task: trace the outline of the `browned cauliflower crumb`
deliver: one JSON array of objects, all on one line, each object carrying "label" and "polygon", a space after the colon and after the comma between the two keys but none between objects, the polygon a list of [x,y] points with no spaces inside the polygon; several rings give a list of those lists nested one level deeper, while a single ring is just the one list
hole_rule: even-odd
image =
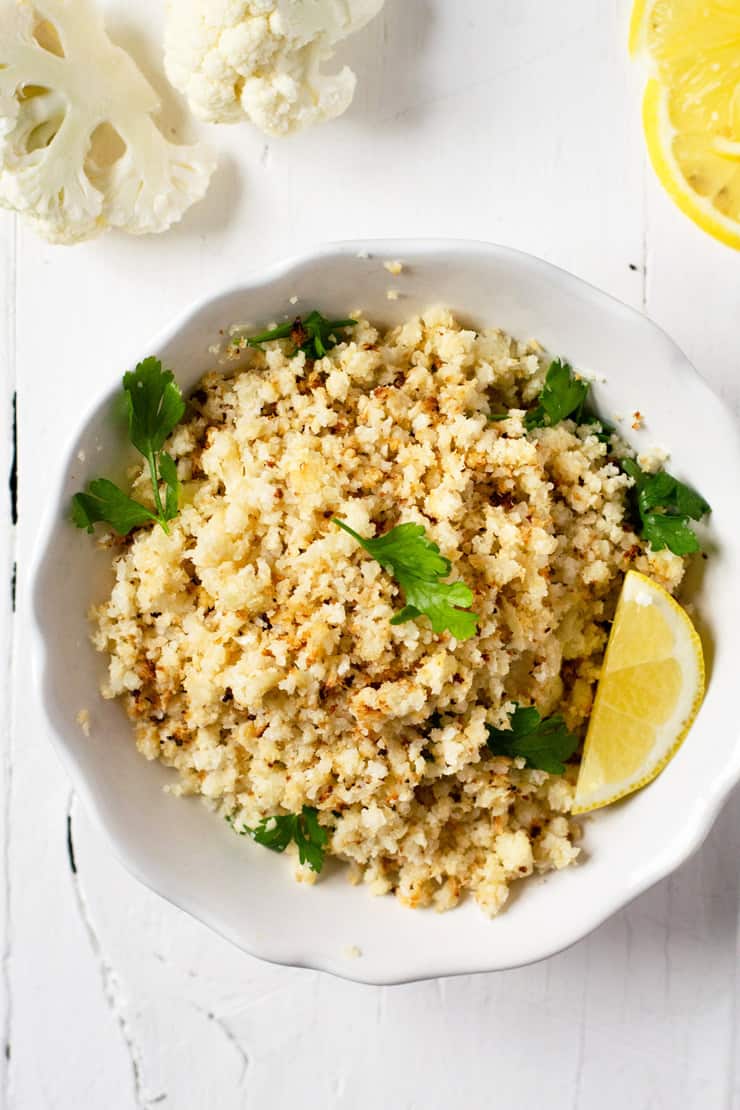
[{"label": "browned cauliflower crumb", "polygon": [[[405,904],[449,909],[469,890],[489,915],[502,909],[511,881],[571,864],[578,855],[579,826],[569,818],[576,767],[560,778],[488,753],[486,723],[503,726],[515,703],[536,704],[543,715],[562,711],[571,730],[581,729],[590,712],[608,627],[625,572],[632,565],[673,590],[682,578],[683,561],[669,552],[649,553],[625,519],[626,478],[590,429],[569,423],[525,434],[522,410],[540,391],[547,361],[538,343],[521,344],[498,331],[466,331],[444,310],[434,310],[382,336],[364,319],[326,358],[311,364],[283,343],[244,353],[245,364],[229,377],[208,373],[193,397],[192,414],[169,441],[183,484],[183,506],[168,535],[158,528],[141,530],[117,552],[113,593],[93,612],[95,645],[111,657],[104,696],[124,698],[141,752],[179,771],[178,793],[203,795],[221,813],[254,826],[265,816],[313,805],[331,834],[330,851],[377,894],[394,891]],[[404,602],[392,577],[331,522],[335,515],[368,537],[407,520],[421,523],[474,593],[480,633],[464,644],[433,633],[426,618],[393,627],[389,620]],[[491,422],[486,414],[511,409],[507,419]]]}]

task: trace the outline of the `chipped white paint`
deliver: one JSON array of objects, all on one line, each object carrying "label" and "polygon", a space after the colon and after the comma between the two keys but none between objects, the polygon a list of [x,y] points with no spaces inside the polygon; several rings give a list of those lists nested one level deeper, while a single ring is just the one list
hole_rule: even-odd
[{"label": "chipped white paint", "polygon": [[15,319],[16,239],[14,226],[7,220],[0,227],[0,418],[3,424],[0,439],[0,473],[11,476],[10,482],[3,481],[0,485],[0,519],[4,522],[0,532],[0,580],[3,584],[0,600],[0,651],[2,655],[2,669],[0,673],[0,712],[2,716],[2,735],[0,755],[0,789],[3,795],[0,810],[0,835],[2,842],[0,873],[3,913],[0,922],[0,1025],[4,1044],[0,1048],[0,1074],[6,1083],[9,1070],[6,1046],[12,1021],[12,1000],[10,988],[10,963],[12,932],[9,910],[10,900],[10,795],[12,783],[12,736],[11,723],[12,681],[13,593],[15,589],[15,507],[12,503],[12,486],[14,482],[13,445],[15,378]]},{"label": "chipped white paint", "polygon": [[[4,1106],[11,1110],[114,1110],[285,1107],[417,1110],[450,1106],[622,1110],[740,1110],[738,936],[740,798],[731,801],[703,849],[685,867],[573,949],[541,965],[504,974],[386,989],[354,986],[313,973],[269,967],[238,953],[124,874],[85,819],[43,734],[28,670],[23,619],[11,629],[8,588],[16,541],[7,526],[0,535],[3,743],[0,764],[4,914],[0,928],[3,957],[0,1017],[12,1054],[1,1058]],[[114,238],[68,250],[48,247],[0,218],[0,469],[8,473],[10,400],[17,372],[21,443],[20,584],[31,551],[51,469],[83,406],[112,380],[165,318],[205,290],[237,279],[243,271],[320,239],[444,234],[505,242],[538,253],[647,311],[671,333],[728,402],[740,411],[740,257],[702,237],[671,206],[645,169],[637,115],[638,80],[624,53],[629,0],[586,4],[579,0],[389,0],[384,15],[344,51],[361,80],[350,114],[324,130],[271,144],[247,128],[209,129],[223,165],[208,199],[179,227],[162,239]],[[159,27],[146,0],[110,0],[111,29],[153,75]],[[8,488],[0,481],[0,512],[9,520]],[[10,635],[17,638],[10,705]],[[74,851],[74,872],[67,842],[68,819]],[[175,126],[183,111],[169,103]]]}]

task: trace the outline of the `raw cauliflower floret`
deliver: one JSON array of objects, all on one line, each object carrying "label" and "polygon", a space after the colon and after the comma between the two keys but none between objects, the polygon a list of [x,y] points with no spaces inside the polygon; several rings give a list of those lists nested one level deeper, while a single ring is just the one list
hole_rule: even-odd
[{"label": "raw cauliflower floret", "polygon": [[334,75],[323,74],[320,67],[332,57],[336,44],[368,23],[381,9],[385,0],[168,0],[165,40],[165,68],[171,83],[186,96],[195,115],[209,122],[234,122],[247,118],[268,134],[283,135],[339,116],[348,108],[354,96],[356,77],[347,66]]},{"label": "raw cauliflower floret", "polygon": [[25,0],[1,0],[0,29],[0,205],[20,212],[37,232],[53,243],[70,243],[92,238],[109,226],[140,234],[164,231],[204,195],[215,166],[214,158],[202,149],[175,145],[164,138],[151,116],[159,109],[158,96],[127,53],[112,43],[105,31],[102,16],[91,0],[40,0],[35,6]]}]

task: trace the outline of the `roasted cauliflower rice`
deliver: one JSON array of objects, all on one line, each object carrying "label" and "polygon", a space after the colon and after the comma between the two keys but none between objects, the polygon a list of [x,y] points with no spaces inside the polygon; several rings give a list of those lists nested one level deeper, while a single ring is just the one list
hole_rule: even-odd
[{"label": "roasted cauliflower rice", "polygon": [[[433,310],[383,335],[362,319],[345,340],[314,363],[278,341],[245,353],[228,373],[208,373],[191,399],[189,414],[168,442],[183,485],[182,509],[167,534],[159,527],[138,530],[116,549],[113,593],[93,611],[95,646],[110,657],[104,696],[124,699],[142,755],[177,769],[176,793],[202,795],[220,814],[252,827],[265,818],[314,806],[329,838],[328,849],[377,895],[392,891],[409,907],[451,908],[468,891],[490,916],[503,908],[512,880],[568,866],[579,857],[580,826],[569,817],[577,764],[558,777],[489,752],[486,725],[505,728],[515,705],[535,705],[542,714],[562,713],[570,729],[582,736],[623,576],[632,566],[674,591],[681,579],[685,561],[667,550],[653,554],[625,518],[625,496],[630,483],[592,427],[571,422],[526,432],[523,411],[539,395],[548,361],[537,342],[519,342],[498,331],[467,331],[445,310]],[[427,618],[391,625],[404,599],[393,577],[332,522],[337,516],[368,538],[404,522],[420,522],[473,593],[478,633],[464,643],[434,632]],[[148,477],[142,470],[135,484],[136,496],[146,500]],[[313,880],[314,874],[296,862],[298,878]]]}]

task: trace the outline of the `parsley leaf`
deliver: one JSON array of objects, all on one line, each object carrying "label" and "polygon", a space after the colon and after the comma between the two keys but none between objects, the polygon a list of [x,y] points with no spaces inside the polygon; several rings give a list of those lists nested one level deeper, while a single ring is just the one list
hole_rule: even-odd
[{"label": "parsley leaf", "polygon": [[619,461],[623,471],[634,480],[634,504],[642,529],[642,535],[656,552],[665,548],[680,556],[691,554],[700,550],[699,541],[689,523],[690,520],[698,521],[712,510],[710,505],[695,491],[663,470],[653,474],[645,473],[636,461],[626,458]]},{"label": "parsley leaf", "polygon": [[295,320],[247,339],[248,345],[257,349],[265,342],[282,339],[290,339],[295,347],[295,353],[304,352],[309,359],[315,360],[324,357],[330,349],[334,347],[340,338],[335,334],[341,330],[355,326],[357,321],[353,319],[329,320],[315,309],[305,319],[298,316]]},{"label": "parsley leaf", "polygon": [[392,618],[391,624],[398,625],[425,615],[430,619],[434,632],[439,634],[447,630],[460,642],[475,635],[478,618],[468,610],[473,601],[473,592],[462,582],[444,583],[440,580],[451,573],[451,562],[441,555],[438,546],[426,537],[424,526],[412,522],[396,526],[386,534],[374,539],[365,539],[336,517],[333,522],[349,534],[395,578],[404,591],[406,606]]},{"label": "parsley leaf", "polygon": [[173,464],[171,458],[166,469],[169,475],[167,499],[171,512],[162,503],[160,491],[159,454],[167,438],[185,414],[185,403],[171,371],[164,371],[160,361],[154,358],[148,358],[124,376],[123,387],[126,394],[129,422],[129,434],[132,443],[148,462],[159,523],[167,531],[166,522],[178,512],[176,502],[173,513],[171,496]]},{"label": "parsley leaf", "polygon": [[167,522],[177,516],[179,508],[180,483],[178,478],[176,464],[169,454],[163,452],[159,457],[159,470],[160,476],[165,485],[165,497],[164,514]]},{"label": "parsley leaf", "polygon": [[295,815],[264,817],[254,829],[245,825],[241,835],[249,834],[260,845],[280,853],[284,852],[293,839],[296,819]]},{"label": "parsley leaf", "polygon": [[91,481],[86,492],[82,492],[75,495],[72,500],[71,514],[73,523],[78,527],[92,533],[96,522],[103,522],[111,525],[119,535],[125,535],[134,528],[157,520],[156,516],[144,506],[130,498],[111,481],[103,478]]},{"label": "parsley leaf", "polygon": [[295,825],[294,838],[298,848],[300,863],[307,863],[310,869],[316,873],[320,873],[324,863],[324,851],[330,835],[318,822],[318,812],[315,808],[304,806],[301,814],[295,818]]},{"label": "parsley leaf", "polygon": [[582,417],[585,404],[591,385],[575,375],[570,365],[560,360],[552,362],[547,372],[544,385],[536,407],[527,412],[524,423],[527,430],[554,425],[570,417],[578,423]]},{"label": "parsley leaf", "polygon": [[231,818],[226,818],[240,835],[249,835],[259,844],[281,854],[293,840],[297,844],[300,864],[308,864],[309,868],[317,874],[323,869],[325,849],[329,839],[329,832],[318,823],[318,812],[315,808],[304,805],[300,814],[291,814],[268,817],[261,820],[255,828],[244,826],[240,829],[236,829]]},{"label": "parsley leaf", "polygon": [[161,362],[151,356],[137,365],[135,371],[126,373],[123,379],[123,387],[126,394],[130,439],[139,452],[146,457],[161,450],[165,441],[183,417],[186,408],[180,390],[175,382],[173,372],[163,370]]},{"label": "parsley leaf", "polygon": [[569,732],[561,715],[555,715],[544,720],[536,708],[517,706],[510,718],[510,730],[501,730],[487,724],[488,735],[487,745],[494,754],[512,758],[523,757],[528,767],[542,770],[552,774],[564,774],[566,762],[575,752],[579,743],[578,739]]},{"label": "parsley leaf", "polygon": [[[90,481],[87,491],[76,494],[72,499],[71,519],[76,526],[92,532],[95,522],[108,523],[119,535],[126,535],[133,529],[153,521],[159,523],[165,532],[169,531],[167,523],[178,514],[180,486],[175,461],[162,450],[163,444],[185,414],[185,402],[171,372],[164,371],[159,359],[149,358],[137,365],[135,371],[126,373],[123,380],[131,442],[147,461],[151,478],[156,512],[152,511],[123,492],[116,484],[105,478]],[[162,484],[166,490],[163,503],[161,490]]]},{"label": "parsley leaf", "polygon": [[679,556],[683,556],[695,553],[700,550],[699,541],[685,517],[659,513],[648,513],[642,517],[642,537],[650,543],[653,550],[657,551],[667,548]]}]

